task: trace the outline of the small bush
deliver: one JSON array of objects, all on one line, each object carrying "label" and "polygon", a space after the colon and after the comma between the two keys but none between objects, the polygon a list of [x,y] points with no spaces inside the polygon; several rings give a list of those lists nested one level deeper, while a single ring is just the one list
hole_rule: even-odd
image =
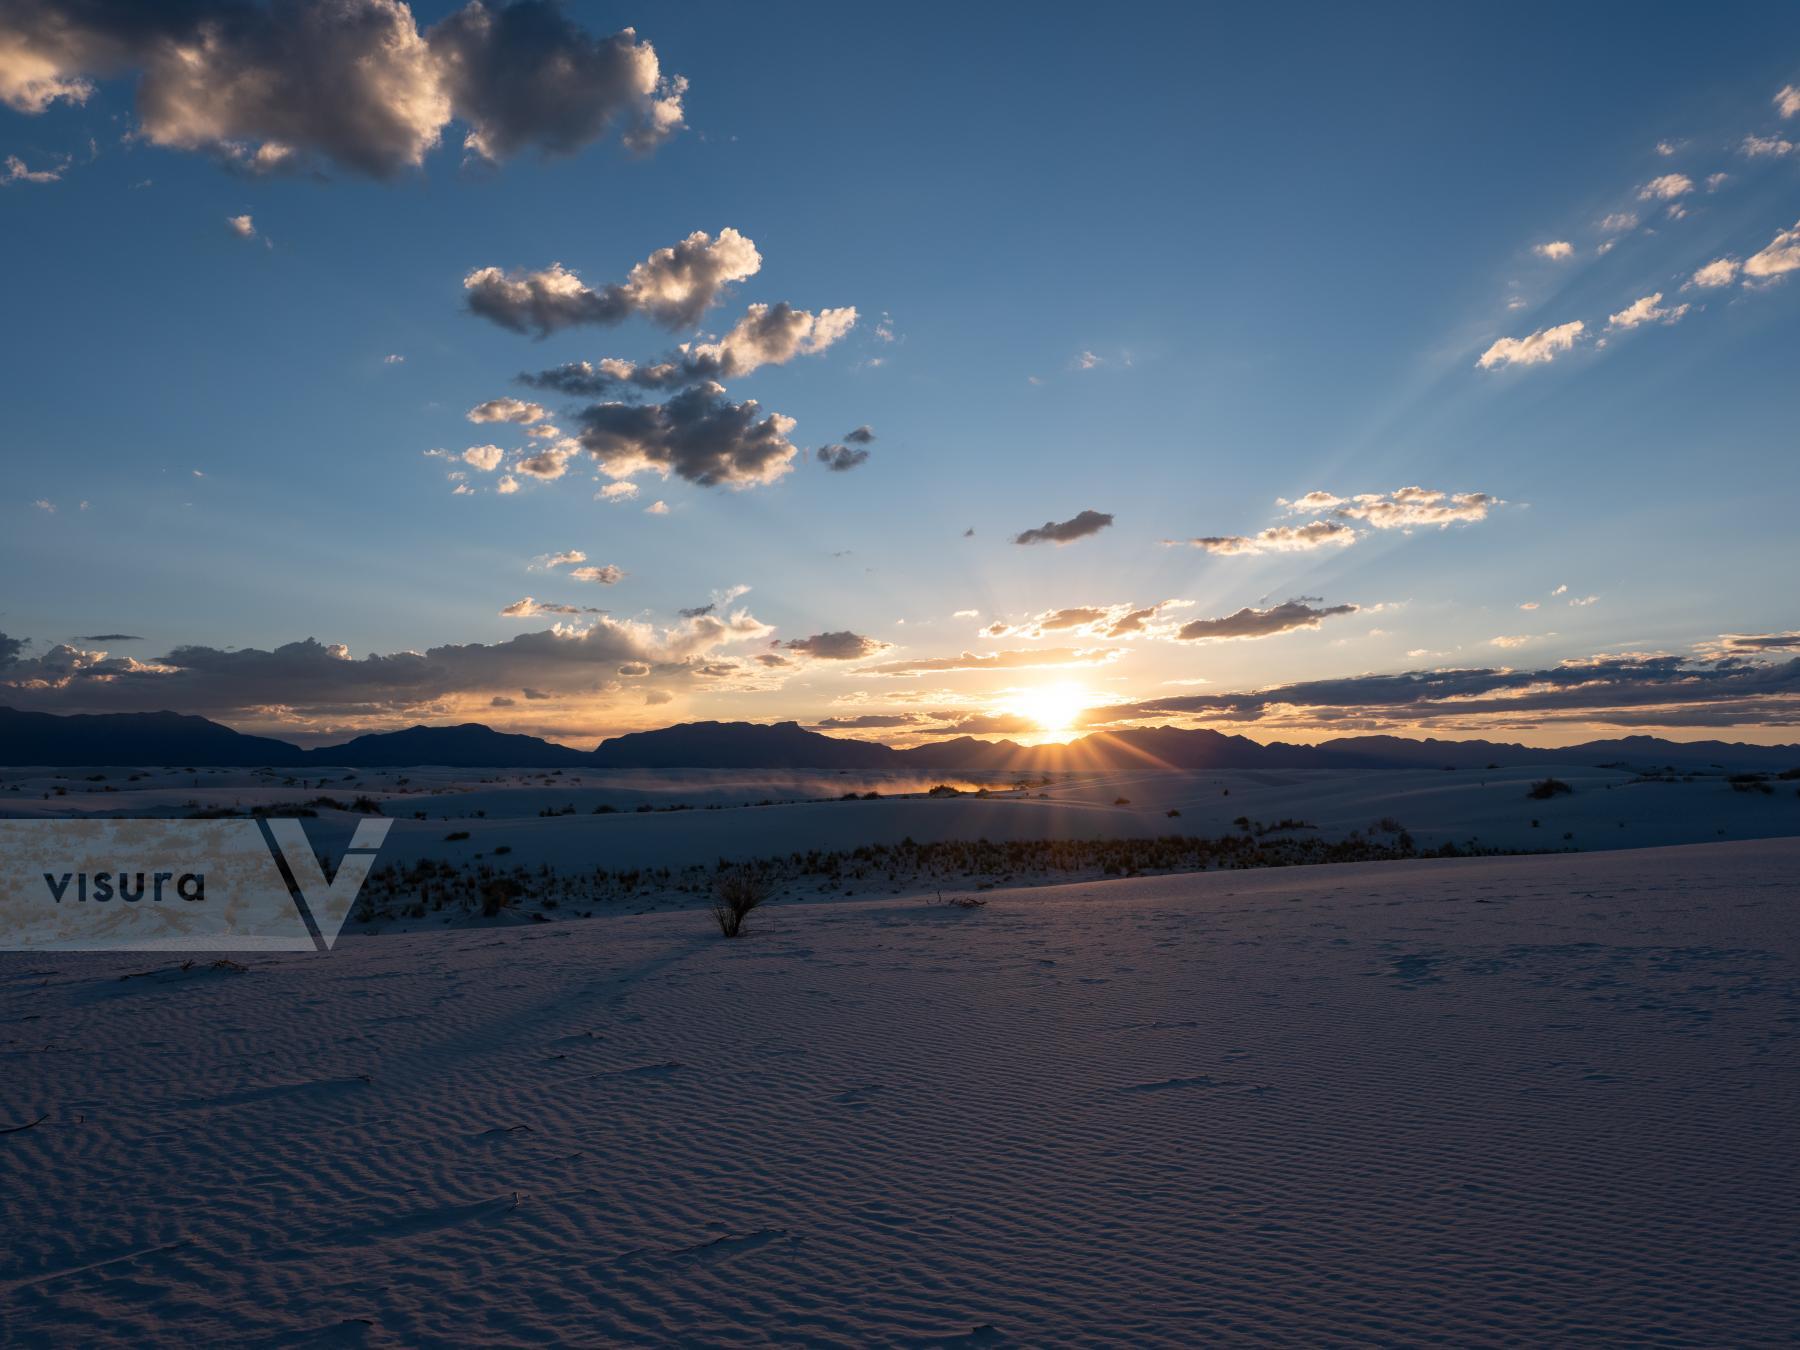
[{"label": "small bush", "polygon": [[740,935],[745,917],[769,898],[774,888],[768,880],[755,873],[740,869],[725,873],[715,880],[713,912],[724,937],[734,938]]},{"label": "small bush", "polygon": [[445,842],[454,842],[467,840],[471,837],[469,831],[465,830],[459,830],[448,833],[445,837]]},{"label": "small bush", "polygon": [[1547,800],[1559,795],[1570,794],[1574,791],[1567,783],[1552,777],[1533,783],[1527,794],[1529,799],[1538,800]]}]

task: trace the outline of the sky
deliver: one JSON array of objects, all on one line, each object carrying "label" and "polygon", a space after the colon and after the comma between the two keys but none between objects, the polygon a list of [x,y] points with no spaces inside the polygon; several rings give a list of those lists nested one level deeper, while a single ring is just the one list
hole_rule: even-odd
[{"label": "sky", "polygon": [[964,733],[1037,741],[1130,725],[1212,726],[1270,741],[1374,732],[1563,743],[1622,733],[1790,742],[1800,710],[1793,503],[1800,498],[1800,11],[1791,6],[1006,7],[455,5],[187,0],[161,7],[0,0],[0,218],[9,257],[0,451],[0,704],[61,713],[172,709],[313,745],[365,730],[472,720],[575,744],[682,720],[785,721],[904,745]]}]

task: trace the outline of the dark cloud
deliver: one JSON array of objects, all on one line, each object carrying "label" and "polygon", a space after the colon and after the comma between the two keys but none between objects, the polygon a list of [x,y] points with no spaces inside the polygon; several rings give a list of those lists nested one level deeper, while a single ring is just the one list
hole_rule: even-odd
[{"label": "dark cloud", "polygon": [[1043,526],[1027,530],[1015,536],[1013,543],[1023,545],[1050,542],[1059,546],[1096,533],[1114,523],[1113,515],[1090,510],[1084,510],[1076,516],[1063,522],[1047,521]]},{"label": "dark cloud", "polygon": [[841,472],[851,470],[867,461],[872,453],[866,449],[855,448],[842,444],[832,444],[820,447],[816,452],[816,458],[834,472]]},{"label": "dark cloud", "polygon": [[699,485],[744,487],[768,483],[790,471],[797,449],[787,438],[794,420],[780,414],[762,415],[758,402],[732,403],[718,384],[708,384],[678,393],[665,404],[600,403],[577,414],[583,428],[578,440],[610,477],[624,478],[645,470],[670,472]]},{"label": "dark cloud", "polygon": [[1273,715],[1317,724],[1363,719],[1368,727],[1455,719],[1465,725],[1486,721],[1530,725],[1566,720],[1632,725],[1800,725],[1800,657],[1775,665],[1752,665],[1737,661],[1693,662],[1681,657],[1657,656],[1602,656],[1535,670],[1479,668],[1359,676],[1288,684],[1248,692],[1182,695],[1092,710],[1094,721],[1127,721],[1183,716],[1253,721]]},{"label": "dark cloud", "polygon": [[970,735],[1011,734],[1030,734],[1042,730],[1041,725],[1034,719],[1023,715],[1006,713],[970,714],[954,718],[942,726],[932,729],[937,732]]},{"label": "dark cloud", "polygon": [[1315,608],[1302,598],[1263,610],[1246,607],[1228,616],[1192,621],[1182,626],[1176,635],[1180,641],[1207,641],[1262,638],[1298,629],[1318,628],[1324,618],[1356,612],[1358,606],[1351,604]]},{"label": "dark cloud", "polygon": [[876,435],[872,427],[865,424],[845,434],[843,438],[846,442],[857,445],[870,445],[876,440]]},{"label": "dark cloud", "polygon": [[1800,631],[1757,635],[1728,634],[1707,645],[1712,650],[1722,653],[1749,653],[1773,651],[1800,650]]},{"label": "dark cloud", "polygon": [[780,644],[785,648],[822,660],[845,661],[858,660],[886,650],[891,644],[848,631],[836,631],[790,640]]},{"label": "dark cloud", "polygon": [[609,37],[594,36],[571,21],[558,4],[523,0],[498,9],[472,3],[429,30],[429,45],[438,62],[441,82],[457,115],[471,126],[465,146],[488,159],[504,159],[534,146],[548,153],[573,153],[619,124],[627,145],[638,151],[654,148],[684,127],[680,100],[687,84],[679,77],[663,80],[654,50],[629,28]]},{"label": "dark cloud", "polygon": [[103,634],[79,636],[73,640],[83,642],[107,642],[142,641],[141,636],[119,633],[107,633]]},{"label": "dark cloud", "polygon": [[28,640],[11,637],[0,631],[0,669],[4,669],[14,664],[22,655]]},{"label": "dark cloud", "polygon": [[914,726],[922,720],[918,714],[862,714],[853,716],[839,716],[823,718],[814,724],[815,729],[823,731],[833,730],[886,729]]},{"label": "dark cloud", "polygon": [[467,150],[500,158],[527,147],[571,152],[617,126],[632,146],[647,149],[681,128],[683,81],[662,77],[654,49],[629,30],[596,39],[568,21],[558,6],[537,0],[497,7],[473,3],[422,35],[402,0],[252,3],[241,0],[160,0],[152,5],[100,0],[7,0],[0,21],[0,102],[27,113],[41,113],[54,102],[84,103],[95,79],[137,72],[137,132],[156,146],[208,151],[245,173],[294,172],[324,162],[380,179],[419,165],[454,118],[468,123]]},{"label": "dark cloud", "polygon": [[[514,331],[544,336],[575,325],[615,325],[638,314],[671,329],[692,327],[719,298],[727,285],[755,274],[763,261],[752,240],[728,226],[716,238],[697,230],[676,245],[659,249],[631,269],[625,281],[591,289],[573,272],[556,263],[541,271],[507,273],[493,266],[473,270],[463,278],[468,308],[474,313]],[[629,363],[603,361],[597,375],[628,367]]]},{"label": "dark cloud", "polygon": [[771,630],[744,611],[687,618],[664,629],[598,614],[586,623],[521,634],[505,642],[442,645],[423,651],[353,657],[345,648],[307,639],[271,649],[180,646],[149,663],[61,645],[37,657],[20,659],[20,644],[0,638],[0,703],[57,712],[166,710],[228,716],[286,708],[293,717],[439,715],[448,711],[444,701],[529,688],[554,694],[590,696],[607,688],[621,664],[639,663],[668,678],[692,677],[728,645],[767,639]]},{"label": "dark cloud", "polygon": [[716,602],[710,602],[705,605],[691,608],[681,609],[677,611],[682,618],[697,618],[713,613],[717,606]]}]

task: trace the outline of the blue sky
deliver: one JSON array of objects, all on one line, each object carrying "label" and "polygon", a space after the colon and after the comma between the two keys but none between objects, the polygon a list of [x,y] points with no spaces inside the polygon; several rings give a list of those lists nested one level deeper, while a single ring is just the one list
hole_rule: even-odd
[{"label": "blue sky", "polygon": [[[1800,218],[1799,112],[1784,117],[1779,92],[1800,81],[1800,13],[1786,7],[1292,10],[685,8],[650,12],[581,3],[565,10],[582,43],[634,26],[681,92],[683,127],[646,154],[619,143],[642,98],[569,154],[522,149],[484,163],[462,148],[464,119],[385,179],[358,172],[321,109],[216,108],[208,141],[133,85],[157,57],[53,52],[60,78],[92,80],[84,99],[15,92],[0,114],[9,286],[0,630],[18,642],[0,700],[61,711],[170,706],[309,740],[356,728],[470,717],[572,740],[690,717],[797,718],[907,740],[990,726],[1029,736],[1148,718],[1301,739],[1359,729],[1563,740],[1628,729],[1792,740],[1794,442],[1800,300],[1780,239]],[[646,470],[615,480],[581,446],[552,482],[515,472],[527,427],[467,420],[488,399],[529,399],[570,439],[586,402],[515,385],[516,373],[611,357],[641,362],[729,330],[753,303],[856,309],[856,326],[825,349],[724,380],[726,398],[794,419],[790,470],[734,490]],[[468,313],[464,277],[483,267],[520,277],[559,262],[597,290],[696,230],[754,240],[761,267],[723,288],[695,326],[576,324],[538,340]],[[1606,654],[1605,696],[1541,699],[1521,676],[1489,707],[1334,699],[1189,706],[1169,701],[1418,670],[1552,672]],[[45,57],[44,3],[0,8],[0,81]],[[283,646],[310,637],[361,656],[420,653],[404,678],[361,679]],[[259,175],[223,162],[280,116],[304,171]],[[881,673],[903,663],[1053,650],[1085,653],[1071,663]],[[861,425],[875,431],[866,462],[832,473],[813,454]],[[1011,540],[1087,510],[1113,522],[1065,545]],[[1313,521],[1325,542],[1306,550],[1224,542]],[[608,586],[533,561],[569,550],[626,574]],[[678,614],[716,598],[737,629],[709,635]],[[503,617],[525,595],[597,615]],[[1483,354],[1540,332],[1534,363]],[[1658,694],[1698,669],[1719,695]],[[453,458],[486,443],[505,453],[493,472]],[[1121,615],[1156,605],[1144,632],[1111,635]],[[1339,500],[1311,514],[1277,506],[1313,491]],[[417,6],[419,30],[454,16],[450,6]],[[1729,281],[1693,284],[1718,259]]]}]

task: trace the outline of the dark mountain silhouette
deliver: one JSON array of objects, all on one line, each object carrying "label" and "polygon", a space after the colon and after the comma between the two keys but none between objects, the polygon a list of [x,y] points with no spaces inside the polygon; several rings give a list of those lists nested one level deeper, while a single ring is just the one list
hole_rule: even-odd
[{"label": "dark mountain silhouette", "polygon": [[525,735],[498,732],[480,723],[438,727],[420,725],[390,733],[365,734],[340,745],[315,749],[307,754],[308,763],[357,768],[426,765],[466,768],[592,766],[587,753]]},{"label": "dark mountain silhouette", "polygon": [[306,751],[276,739],[245,735],[201,717],[164,712],[59,716],[0,707],[0,763],[16,766],[187,765],[215,767],[294,766],[306,763]]},{"label": "dark mountain silhouette", "polygon": [[923,775],[1056,773],[1140,768],[1169,770],[1391,768],[1474,769],[1531,765],[1776,771],[1800,767],[1800,746],[1762,746],[1714,741],[1680,743],[1647,736],[1630,736],[1550,749],[1484,741],[1451,741],[1378,735],[1342,738],[1316,744],[1265,743],[1208,729],[1140,728],[1094,733],[1065,744],[1031,746],[961,737],[900,750],[878,743],[825,736],[794,723],[696,722],[609,738],[589,752],[472,723],[365,735],[336,746],[304,750],[275,739],[246,735],[205,719],[166,712],[62,716],[0,708],[0,764],[15,766],[175,765],[234,767],[340,766],[354,768],[435,765],[462,768],[692,768],[907,772]]},{"label": "dark mountain silhouette", "polygon": [[830,737],[806,730],[792,722],[772,724],[697,722],[619,736],[601,742],[587,762],[603,768],[798,768],[875,771],[904,769],[899,752],[883,744]]}]

